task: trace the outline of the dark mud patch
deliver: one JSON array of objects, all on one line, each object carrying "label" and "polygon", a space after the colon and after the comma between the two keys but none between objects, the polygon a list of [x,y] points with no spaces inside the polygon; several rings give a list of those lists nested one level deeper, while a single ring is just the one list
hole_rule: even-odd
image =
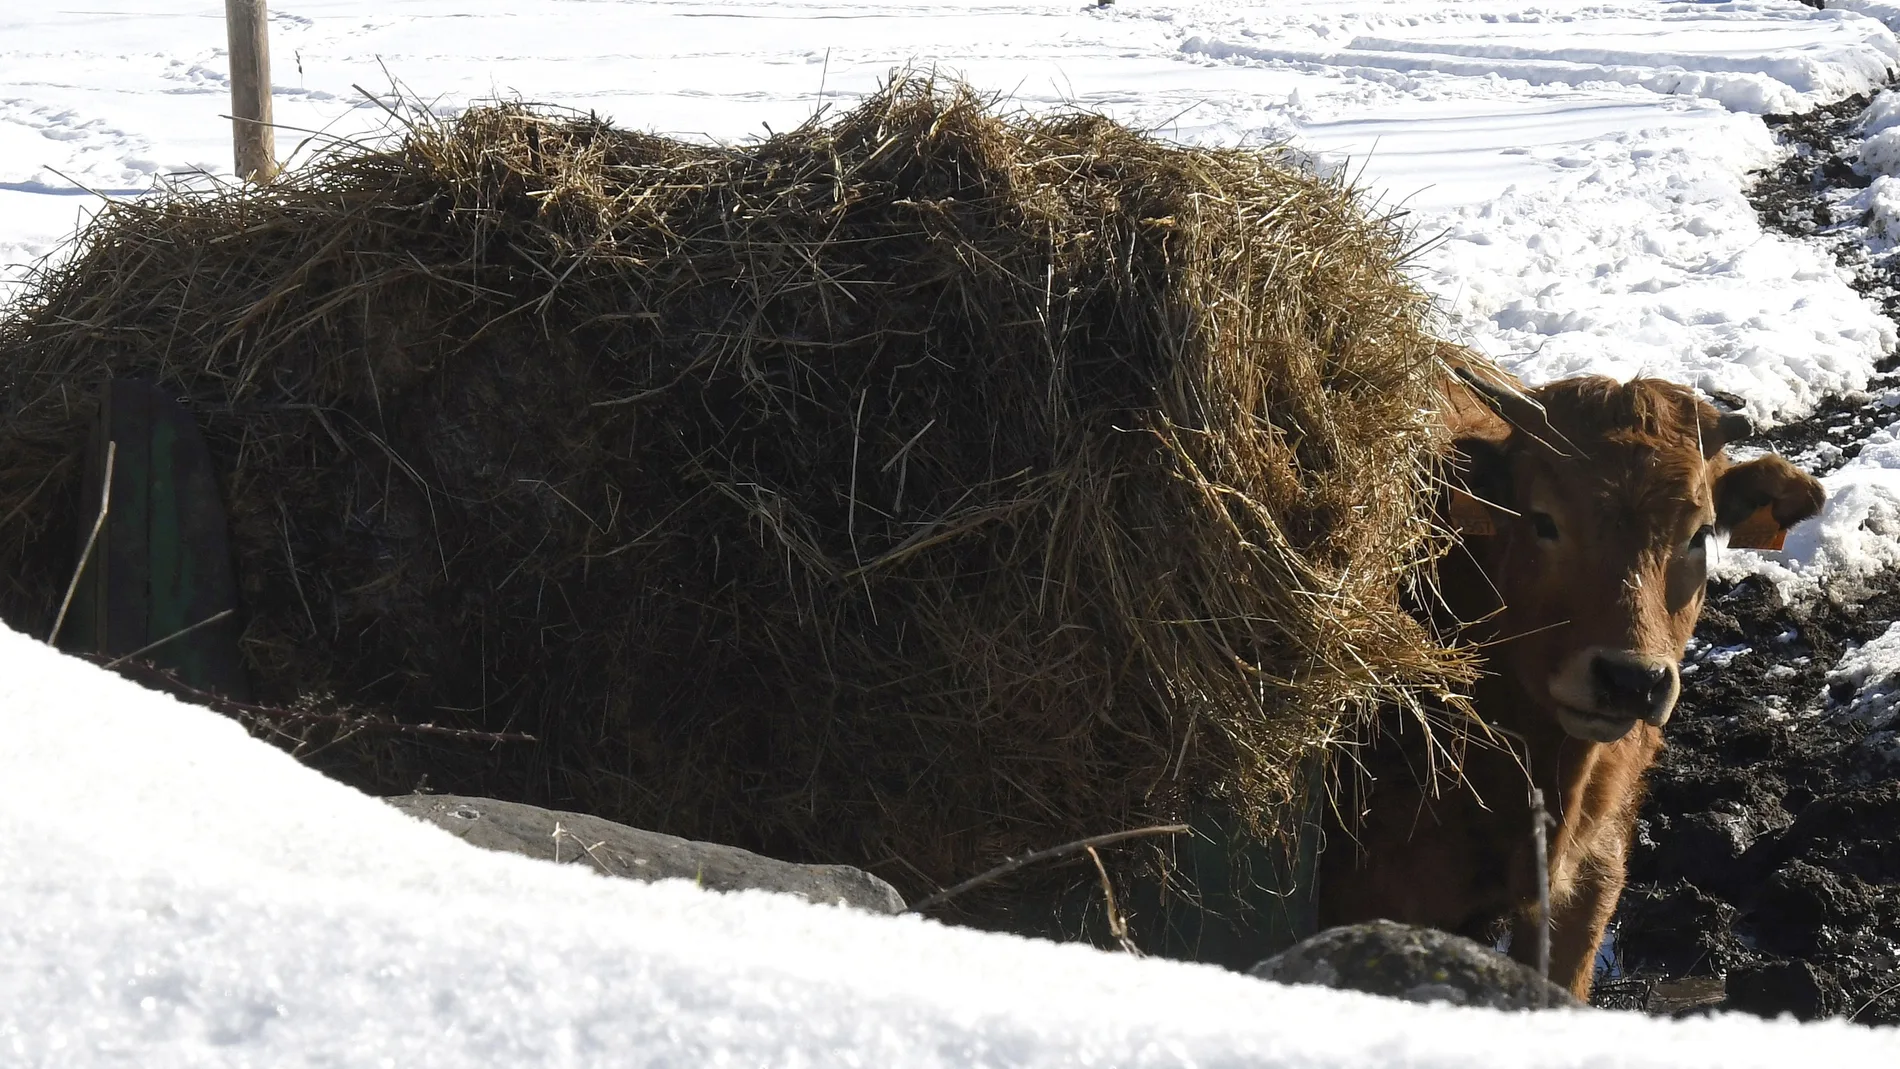
[{"label": "dark mud patch", "polygon": [[[1856,603],[1784,606],[1771,586],[1751,579],[1712,596],[1687,661],[1683,701],[1668,728],[1669,748],[1652,778],[1616,928],[1620,978],[1601,985],[1598,1004],[1666,1010],[1713,1005],[1769,1015],[1852,1016],[1863,1022],[1900,1022],[1900,790],[1884,746],[1869,725],[1840,714],[1853,692],[1828,687],[1828,672],[1850,646],[1877,638],[1900,613],[1900,591],[1886,591]],[[1675,995],[1687,977],[1715,980],[1687,1007]]]},{"label": "dark mud patch", "polygon": [[1891,250],[1877,252],[1870,241],[1867,214],[1852,206],[1853,194],[1871,184],[1872,179],[1854,168],[1860,139],[1855,123],[1872,98],[1858,95],[1803,114],[1764,116],[1764,121],[1791,152],[1776,166],[1761,173],[1747,195],[1764,226],[1788,235],[1818,242],[1831,251],[1837,262],[1852,273],[1856,290],[1878,302],[1889,318],[1900,318],[1900,258]]},{"label": "dark mud patch", "polygon": [[[1844,714],[1855,687],[1827,678],[1845,651],[1882,635],[1900,615],[1900,578],[1889,575],[1864,598],[1829,597],[1789,606],[1761,579],[1713,590],[1684,667],[1684,697],[1665,733],[1670,745],[1652,775],[1604,977],[1594,999],[1600,1005],[1674,1014],[1712,1008],[1805,1018],[1849,1017],[1863,1023],[1900,1023],[1900,775],[1896,775],[1892,734]],[[1842,209],[1868,180],[1854,170],[1855,120],[1868,102],[1863,96],[1798,116],[1770,116],[1767,121],[1793,150],[1781,165],[1763,174],[1749,195],[1766,226],[1826,245],[1851,272],[1857,289],[1900,319],[1900,256],[1867,241],[1866,220]],[[1774,448],[1819,475],[1853,460],[1867,436],[1900,420],[1900,361],[1890,357],[1867,392],[1829,399],[1810,418],[1769,431],[1751,444]]]},{"label": "dark mud patch", "polygon": [[1900,371],[1894,370],[1895,358],[1889,356],[1864,393],[1827,398],[1808,419],[1770,429],[1748,445],[1761,445],[1783,454],[1802,469],[1821,477],[1858,457],[1867,438],[1900,420]]},{"label": "dark mud patch", "polygon": [[1855,171],[1853,164],[1859,142],[1854,123],[1872,100],[1868,95],[1858,95],[1801,114],[1764,115],[1765,124],[1791,152],[1777,167],[1761,172],[1747,196],[1765,226],[1798,237],[1830,238],[1841,223],[1828,208],[1834,190],[1866,188],[1872,179]]}]

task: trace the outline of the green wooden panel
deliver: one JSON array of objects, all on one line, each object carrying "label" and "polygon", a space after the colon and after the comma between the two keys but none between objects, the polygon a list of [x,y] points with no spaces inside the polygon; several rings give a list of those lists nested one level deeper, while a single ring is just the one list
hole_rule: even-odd
[{"label": "green wooden panel", "polygon": [[102,627],[99,652],[113,658],[139,649],[154,640],[148,629],[151,562],[144,537],[151,521],[151,435],[152,409],[150,393],[117,381],[108,383],[102,405],[109,440],[117,443],[109,516],[96,551],[103,566],[98,594]]},{"label": "green wooden panel", "polygon": [[227,526],[210,455],[191,413],[158,387],[136,381],[112,380],[102,389],[99,413],[87,451],[87,493],[80,526],[81,548],[99,509],[109,443],[116,443],[108,519],[82,577],[60,647],[119,658],[166,638],[172,639],[141,657],[174,672],[189,686],[243,700],[250,692],[237,645],[240,628],[236,615],[175,638],[179,633],[238,605]]}]

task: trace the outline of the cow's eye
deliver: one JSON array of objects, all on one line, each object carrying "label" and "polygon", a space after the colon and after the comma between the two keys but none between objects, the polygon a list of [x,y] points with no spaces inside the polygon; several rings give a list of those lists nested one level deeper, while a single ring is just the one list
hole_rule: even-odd
[{"label": "cow's eye", "polygon": [[1559,534],[1556,524],[1549,514],[1538,511],[1528,512],[1528,517],[1538,538],[1553,541],[1558,540]]}]

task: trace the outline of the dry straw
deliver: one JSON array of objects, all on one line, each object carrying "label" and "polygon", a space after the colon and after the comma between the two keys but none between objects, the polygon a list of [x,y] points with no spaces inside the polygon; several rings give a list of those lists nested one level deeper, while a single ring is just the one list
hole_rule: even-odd
[{"label": "dry straw", "polygon": [[[738,148],[689,144],[514,105],[414,125],[392,151],[345,144],[264,187],[164,192],[108,207],[0,320],[6,409],[0,415],[0,609],[14,626],[44,633],[80,536],[78,454],[103,376],[147,376],[177,390],[200,418],[224,476],[248,621],[243,644],[260,702],[335,701],[415,722],[534,734],[539,743],[485,749],[387,736],[328,749],[325,768],[374,790],[433,787],[545,802],[791,857],[864,863],[917,897],[1036,847],[1174,818],[1211,801],[1266,834],[1307,753],[1359,727],[1376,707],[1453,687],[1468,669],[1405,613],[1401,598],[1439,543],[1423,516],[1440,364],[1425,300],[1399,272],[1405,234],[1336,180],[1311,176],[1271,150],[1181,149],[1091,115],[1007,116],[962,86],[902,77],[848,113]],[[958,905],[992,921],[997,902],[974,896]]]}]

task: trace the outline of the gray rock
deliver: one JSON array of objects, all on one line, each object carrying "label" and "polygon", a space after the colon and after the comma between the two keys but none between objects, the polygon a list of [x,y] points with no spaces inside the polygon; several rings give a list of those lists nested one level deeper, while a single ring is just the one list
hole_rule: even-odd
[{"label": "gray rock", "polygon": [[1566,989],[1541,977],[1533,969],[1470,940],[1443,931],[1383,921],[1332,928],[1254,966],[1249,975],[1281,983],[1310,984],[1360,991],[1415,1002],[1440,1001],[1501,1009],[1565,1008],[1581,1005]]},{"label": "gray rock", "polygon": [[842,904],[875,913],[898,914],[906,908],[901,895],[887,882],[851,866],[794,864],[771,859],[740,849],[635,829],[596,817],[489,799],[446,795],[405,795],[385,799],[391,806],[445,829],[475,846],[558,862],[584,864],[608,875],[650,882],[670,878],[692,879],[707,889],[722,891],[754,889],[794,894],[816,903]]}]

